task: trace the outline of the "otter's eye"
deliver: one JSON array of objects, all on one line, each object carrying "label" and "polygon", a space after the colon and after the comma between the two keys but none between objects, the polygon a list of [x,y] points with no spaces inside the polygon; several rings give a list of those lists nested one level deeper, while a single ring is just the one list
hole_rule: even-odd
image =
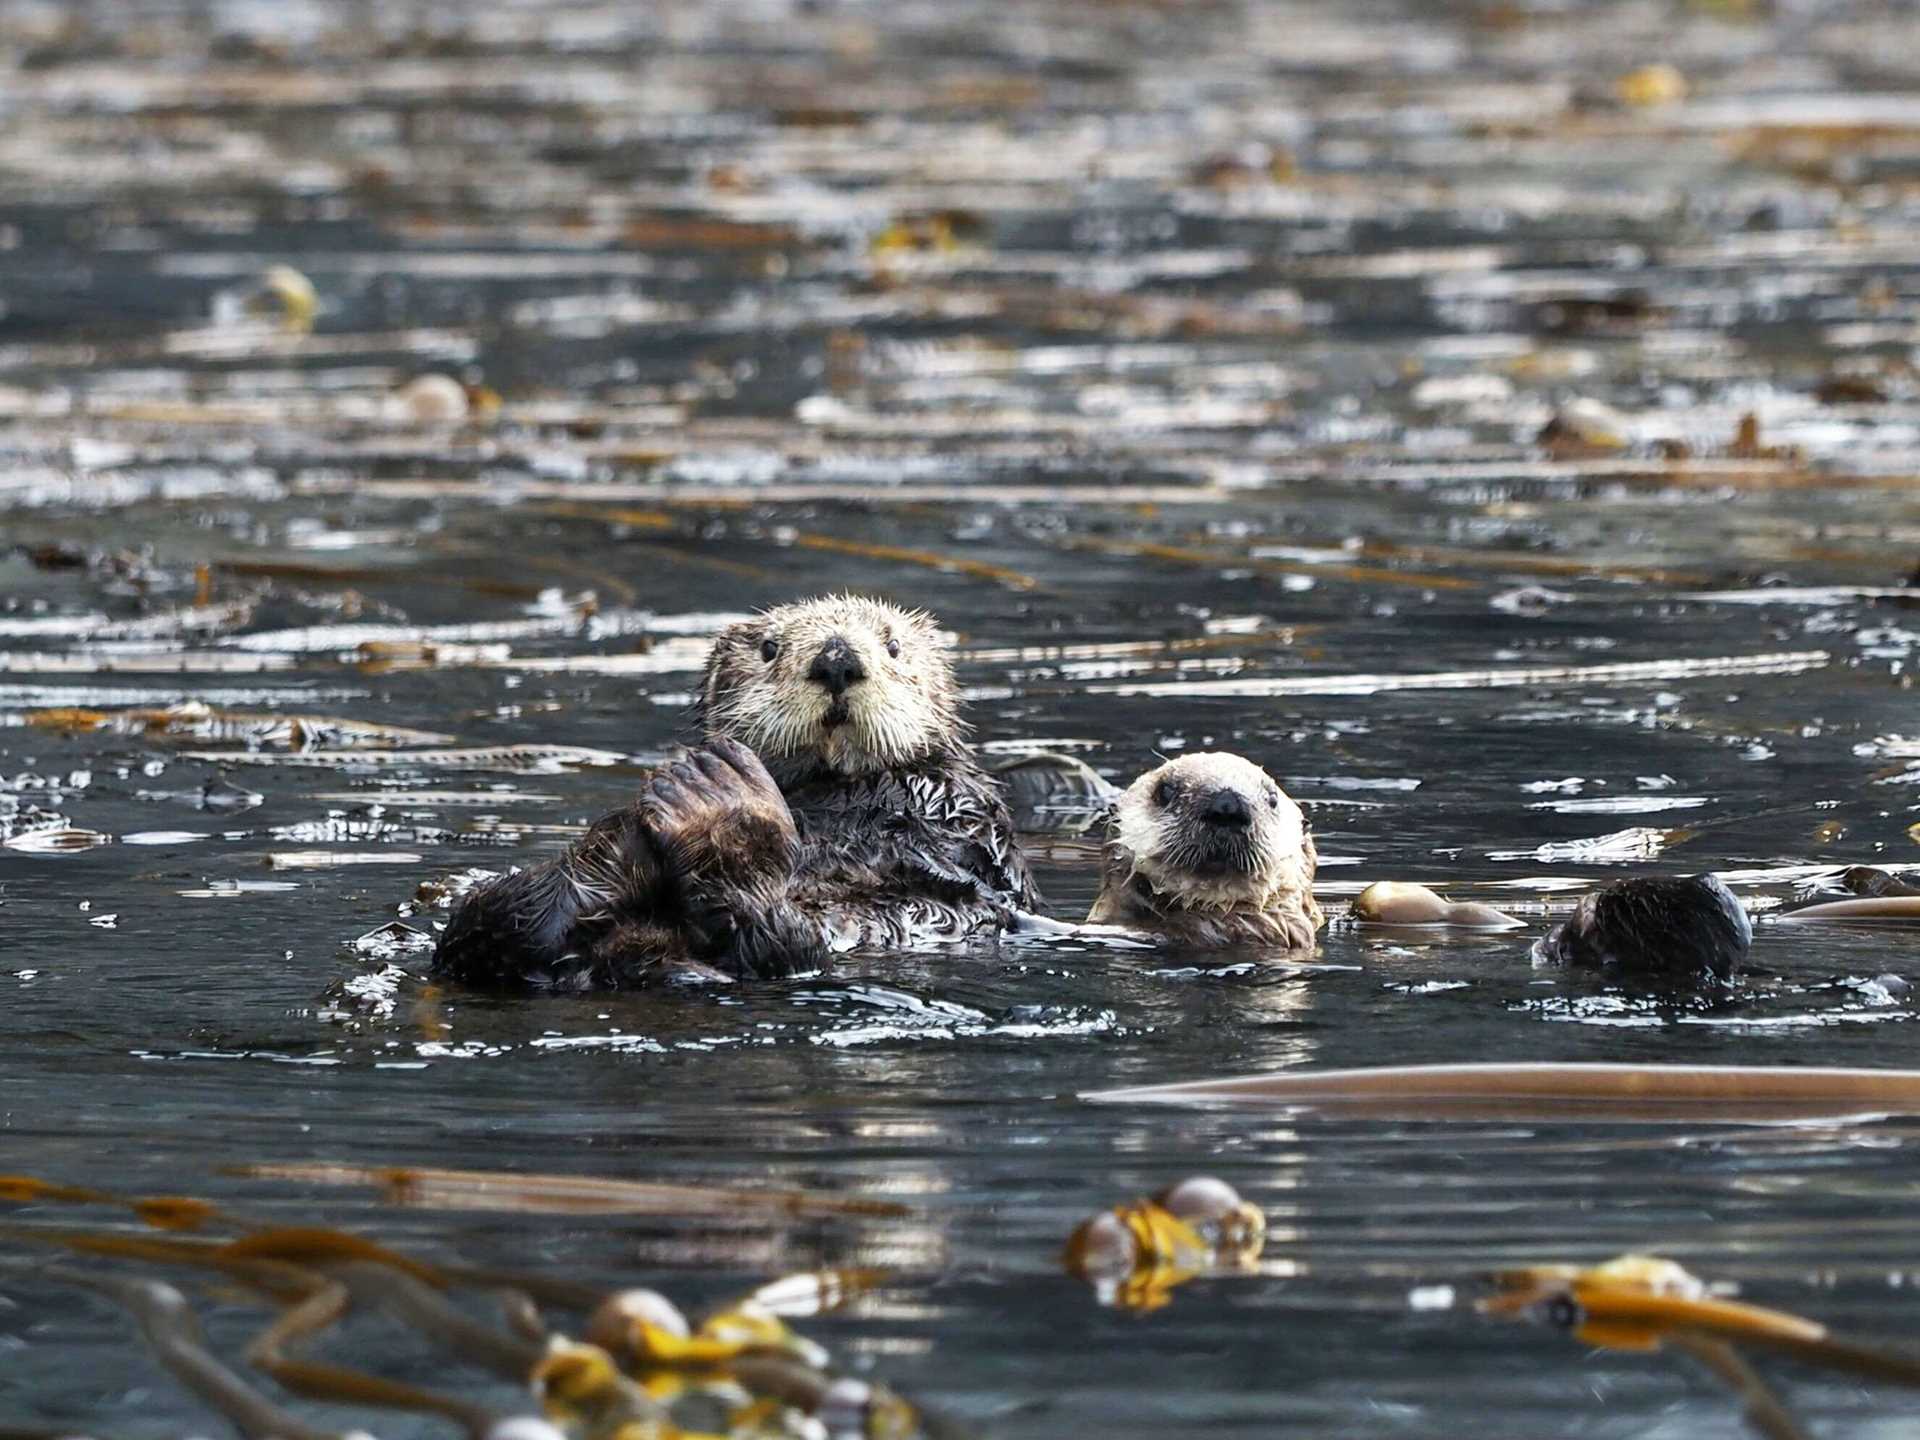
[{"label": "otter's eye", "polygon": [[765,661],[770,662],[775,659],[779,651],[779,642],[775,639],[770,637],[763,640],[760,647],[760,653]]},{"label": "otter's eye", "polygon": [[1153,795],[1153,800],[1156,806],[1164,808],[1171,804],[1174,797],[1174,789],[1170,782],[1161,780],[1155,788]]},{"label": "otter's eye", "polygon": [[1268,801],[1270,808],[1278,810],[1280,804],[1280,793],[1277,787],[1270,787],[1267,794]]},{"label": "otter's eye", "polygon": [[897,638],[888,640],[886,646],[886,650],[889,657],[897,659],[900,653],[901,646]]}]

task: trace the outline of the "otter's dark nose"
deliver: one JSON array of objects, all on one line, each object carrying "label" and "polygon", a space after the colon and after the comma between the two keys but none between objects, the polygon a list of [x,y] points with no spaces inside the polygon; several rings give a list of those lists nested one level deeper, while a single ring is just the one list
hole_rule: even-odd
[{"label": "otter's dark nose", "polygon": [[1252,818],[1252,810],[1244,796],[1237,789],[1223,788],[1215,791],[1208,801],[1202,815],[1207,822],[1234,828],[1244,828],[1250,825]]},{"label": "otter's dark nose", "polygon": [[854,684],[867,679],[867,674],[858,657],[841,637],[833,636],[824,644],[809,667],[808,679],[822,686],[837,698]]}]

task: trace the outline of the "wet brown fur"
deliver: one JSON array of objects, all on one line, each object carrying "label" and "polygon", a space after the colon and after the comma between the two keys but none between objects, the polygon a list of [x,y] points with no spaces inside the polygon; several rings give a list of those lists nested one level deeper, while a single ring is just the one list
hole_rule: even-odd
[{"label": "wet brown fur", "polygon": [[[966,746],[946,639],[928,617],[871,600],[832,596],[776,609],[723,631],[710,654],[695,715],[706,744],[653,774],[631,805],[597,822],[587,836],[554,861],[489,882],[458,905],[435,953],[436,973],[473,982],[556,988],[631,986],[659,978],[789,974],[817,967],[831,952],[867,946],[917,946],[1000,932],[1039,904],[1005,804]],[[819,661],[831,655],[842,666],[838,690],[820,679]]]},{"label": "wet brown fur", "polygon": [[[1257,765],[1223,752],[1183,756],[1139,777],[1117,801],[1103,858],[1103,885],[1087,920],[1156,933],[1179,943],[1207,946],[1254,944],[1310,951],[1325,917],[1311,893],[1318,854],[1298,806]],[[1206,811],[1224,792],[1239,796],[1247,812],[1245,825],[1223,826],[1206,819]]]}]

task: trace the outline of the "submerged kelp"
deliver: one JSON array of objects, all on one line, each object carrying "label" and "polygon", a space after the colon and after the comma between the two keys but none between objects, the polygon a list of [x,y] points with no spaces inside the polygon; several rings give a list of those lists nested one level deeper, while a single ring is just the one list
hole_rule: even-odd
[{"label": "submerged kelp", "polygon": [[1815,1320],[1726,1298],[1730,1287],[1712,1287],[1671,1260],[1631,1253],[1592,1267],[1568,1265],[1537,1266],[1494,1275],[1495,1294],[1476,1302],[1480,1313],[1508,1317],[1530,1317],[1568,1333],[1584,1345],[1627,1351],[1669,1350],[1692,1359],[1727,1387],[1741,1403],[1741,1413],[1755,1434],[1774,1440],[1804,1440],[1807,1432],[1742,1352],[1755,1350],[1883,1385],[1920,1388],[1920,1350],[1899,1351],[1841,1338]]},{"label": "submerged kelp", "polygon": [[[1915,929],[1845,872],[1920,864],[1913,689],[1920,393],[1913,190],[1920,122],[1911,16],[1895,5],[1083,3],[276,4],[11,6],[0,35],[0,976],[9,1132],[39,1171],[106,1194],[200,1189],[264,1229],[311,1223],[313,1205],[216,1168],[335,1161],[357,1177],[476,1168],[911,1204],[913,1216],[796,1214],[762,1226],[591,1205],[519,1229],[502,1210],[389,1208],[382,1185],[330,1190],[327,1222],[393,1248],[518,1273],[645,1276],[702,1313],[778,1274],[882,1269],[916,1278],[807,1325],[837,1357],[1010,1436],[1463,1430],[1513,1440],[1595,1426],[1741,1433],[1721,1397],[1636,1360],[1406,1304],[1468,1272],[1653,1248],[1854,1333],[1915,1333],[1904,1201],[1915,1177],[1910,1119],[1498,1114],[1090,1107],[1073,1096],[1197,1076],[1452,1062],[1910,1068]],[[846,588],[929,608],[958,633],[962,682],[985,754],[1069,753],[1118,783],[1183,750],[1234,749],[1270,770],[1313,821],[1331,926],[1310,958],[1064,943],[959,956],[879,955],[748,994],[510,1004],[425,981],[448,888],[553,852],[672,750],[709,637],[755,607]],[[7,1269],[0,1346],[45,1363],[0,1367],[0,1426],[169,1437],[208,1423],[84,1290]],[[1760,923],[1730,993],[1677,1001],[1530,965],[1526,949],[1607,878],[1716,872]],[[1213,1173],[1268,1216],[1257,1270],[1195,1277],[1143,1329],[1058,1273],[1059,1243],[1081,1217]],[[1030,792],[1043,891],[1055,915],[1087,913],[1101,788]],[[1423,882],[1521,921],[1507,932],[1356,927],[1339,907],[1380,879]],[[1813,1430],[1900,1422],[1898,1395],[1797,1375],[1787,1398]],[[333,1359],[377,1370],[394,1333],[343,1326]],[[210,1347],[239,1356],[252,1336],[210,1306]],[[382,1435],[438,1433],[390,1411]]]},{"label": "submerged kelp", "polygon": [[[418,1413],[455,1422],[473,1440],[692,1439],[688,1416],[698,1416],[699,1435],[907,1440],[961,1433],[923,1415],[884,1385],[833,1373],[825,1350],[793,1332],[782,1317],[817,1315],[844,1302],[880,1278],[839,1272],[786,1276],[714,1311],[695,1327],[671,1300],[648,1289],[603,1290],[530,1272],[481,1271],[423,1261],[339,1229],[305,1226],[257,1228],[207,1202],[171,1197],[124,1199],[83,1188],[21,1176],[0,1178],[0,1201],[124,1206],[154,1229],[240,1232],[233,1239],[151,1239],[136,1232],[8,1226],[3,1238],[13,1246],[41,1246],[111,1264],[37,1266],[40,1277],[94,1291],[119,1304],[138,1324],[155,1357],[187,1389],[244,1435],[262,1440],[326,1440],[339,1432],[281,1407],[248,1375],[210,1348],[194,1306],[176,1286],[143,1273],[151,1266],[222,1281],[223,1295],[277,1311],[244,1348],[244,1364],[296,1396],[374,1412]],[[312,1352],[343,1324],[376,1313],[440,1353],[396,1378],[313,1359]],[[532,1195],[616,1189],[585,1178],[435,1173],[429,1182],[519,1195],[503,1209],[538,1214]],[[415,1375],[453,1368],[491,1372],[496,1385],[466,1391],[422,1388]],[[798,1198],[681,1190],[679,1212]],[[505,1381],[531,1392],[552,1424],[537,1424],[506,1397],[469,1398]],[[582,1340],[551,1329],[545,1311],[571,1310]],[[489,1300],[500,1318],[473,1314],[473,1299]]]}]

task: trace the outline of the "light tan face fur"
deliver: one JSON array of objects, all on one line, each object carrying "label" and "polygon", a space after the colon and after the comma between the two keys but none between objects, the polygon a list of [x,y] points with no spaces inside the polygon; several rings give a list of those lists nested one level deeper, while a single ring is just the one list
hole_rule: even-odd
[{"label": "light tan face fur", "polygon": [[[1145,880],[1163,900],[1181,908],[1200,910],[1267,909],[1288,898],[1308,896],[1318,859],[1301,810],[1258,765],[1231,753],[1207,752],[1181,756],[1138,778],[1123,794],[1117,806],[1112,838],[1130,854],[1134,874]],[[1232,808],[1235,797],[1245,809],[1245,826],[1218,823],[1207,818],[1210,806]]]},{"label": "light tan face fur", "polygon": [[[757,751],[777,777],[820,767],[854,777],[914,762],[954,745],[962,734],[948,643],[930,616],[859,596],[828,596],[779,607],[724,631],[716,640],[703,681],[701,721],[707,735],[730,735]],[[838,695],[832,672],[839,666]]]}]

